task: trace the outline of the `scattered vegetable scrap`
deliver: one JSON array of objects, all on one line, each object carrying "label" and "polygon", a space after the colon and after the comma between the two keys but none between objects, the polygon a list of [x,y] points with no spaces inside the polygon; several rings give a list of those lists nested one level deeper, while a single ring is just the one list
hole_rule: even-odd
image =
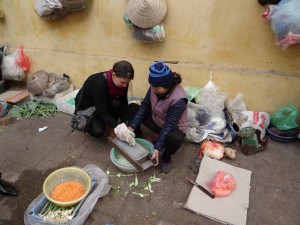
[{"label": "scattered vegetable scrap", "polygon": [[[134,179],[131,183],[129,183],[126,181],[128,184],[128,186],[132,188],[132,187],[140,189],[142,188],[142,189],[151,193],[147,194],[149,193],[143,193],[134,191],[130,192],[135,195],[142,197],[148,196],[151,195],[149,194],[154,192],[152,188],[152,183],[159,182],[161,181],[161,178],[159,178],[154,175],[149,177],[147,181],[148,182],[139,182],[137,175],[136,173]],[[107,175],[121,178],[127,176],[132,176],[135,174],[124,174],[120,173],[114,174],[110,174],[110,171],[106,171]],[[121,190],[121,187],[119,186],[112,186],[112,188],[118,192],[122,191]],[[124,194],[124,196],[127,195],[128,191],[127,190]]]},{"label": "scattered vegetable scrap", "polygon": [[114,174],[110,174],[110,171],[106,171],[106,174],[109,176],[123,177],[129,176],[133,176],[135,174],[126,174],[120,173]]},{"label": "scattered vegetable scrap", "polygon": [[139,195],[141,197],[149,196],[149,194],[145,194],[137,192],[132,192],[132,194],[137,195]]}]

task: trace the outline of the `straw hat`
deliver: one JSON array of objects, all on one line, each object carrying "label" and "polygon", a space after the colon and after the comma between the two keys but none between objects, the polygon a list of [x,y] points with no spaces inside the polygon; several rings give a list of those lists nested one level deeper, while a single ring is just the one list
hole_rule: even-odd
[{"label": "straw hat", "polygon": [[138,27],[143,28],[150,28],[155,26],[161,23],[163,20],[166,14],[167,10],[167,6],[165,0],[129,0],[127,6],[127,13],[128,17],[132,23]]}]

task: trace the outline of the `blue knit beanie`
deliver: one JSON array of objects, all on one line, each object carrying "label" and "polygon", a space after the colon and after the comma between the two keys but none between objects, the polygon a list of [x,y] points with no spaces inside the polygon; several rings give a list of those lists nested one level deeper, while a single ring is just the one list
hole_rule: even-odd
[{"label": "blue knit beanie", "polygon": [[149,69],[150,71],[148,80],[151,85],[156,86],[165,86],[171,84],[173,81],[173,74],[171,70],[164,62],[160,61],[159,61],[152,64]]}]

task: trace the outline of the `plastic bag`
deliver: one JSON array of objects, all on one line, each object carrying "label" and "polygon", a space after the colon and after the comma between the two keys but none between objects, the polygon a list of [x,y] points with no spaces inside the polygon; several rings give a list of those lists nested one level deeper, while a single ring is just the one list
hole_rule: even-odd
[{"label": "plastic bag", "polygon": [[134,29],[133,33],[133,37],[138,40],[146,43],[150,43],[159,41],[163,41],[165,38],[165,33],[163,23],[148,29],[140,28],[135,26]]},{"label": "plastic bag", "polygon": [[197,87],[195,87],[183,86],[184,89],[187,95],[188,99],[189,102],[194,101],[196,103],[200,103],[200,95],[199,95],[201,91],[201,89]]},{"label": "plastic bag", "polygon": [[262,16],[267,19],[271,21],[271,28],[275,36],[276,41],[276,45],[282,48],[282,49],[286,49],[289,45],[300,43],[300,0],[290,0],[288,1],[282,1],[277,5],[269,5],[266,12]]},{"label": "plastic bag", "polygon": [[76,11],[85,10],[83,9],[87,8],[88,0],[59,0],[59,1],[62,5],[65,8],[70,11]]},{"label": "plastic bag", "polygon": [[202,130],[199,130],[194,127],[188,127],[187,130],[185,140],[190,141],[188,142],[199,143],[204,140],[208,137],[208,133]]},{"label": "plastic bag", "polygon": [[279,109],[273,113],[271,115],[271,125],[275,127],[280,130],[289,130],[294,128],[298,128],[298,124],[297,124],[296,120],[298,116],[298,110],[293,104],[289,104],[289,105],[284,106]]},{"label": "plastic bag", "polygon": [[216,159],[220,159],[224,157],[224,145],[220,143],[206,140],[202,144],[199,152],[199,156],[202,157],[203,155],[204,154],[212,158]]},{"label": "plastic bag", "polygon": [[[76,216],[71,220],[63,224],[66,225],[80,225],[84,224],[87,218],[93,209],[99,198],[104,196],[108,194],[110,190],[111,186],[109,184],[109,180],[107,175],[98,167],[95,165],[91,164],[84,167],[83,170],[87,172],[91,178],[96,180],[95,188],[93,190],[87,197],[80,208]],[[25,225],[50,225],[54,223],[49,223],[41,220],[37,218],[32,215],[32,211],[42,198],[44,194],[40,194],[37,198],[32,201],[25,212],[24,217],[24,221]]]},{"label": "plastic bag", "polygon": [[234,99],[229,99],[228,101],[227,108],[230,114],[232,114],[237,111],[239,112],[242,111],[247,111],[247,109],[243,99],[243,96],[240,92],[239,95],[238,93]]},{"label": "plastic bag", "polygon": [[203,107],[205,107],[213,111],[214,112],[222,112],[224,108],[224,103],[227,98],[227,94],[220,91],[218,86],[215,85],[210,78],[209,82],[204,86],[200,94],[200,105]]},{"label": "plastic bag", "polygon": [[51,74],[54,76],[54,80],[53,84],[52,84],[42,92],[43,95],[47,97],[53,97],[58,93],[62,92],[70,88],[70,83],[68,82],[68,78],[70,78],[66,75],[61,76],[56,74],[50,73]]},{"label": "plastic bag", "polygon": [[4,55],[2,60],[1,67],[2,75],[2,79],[5,80],[20,81],[24,79],[25,75],[25,71],[17,64],[17,60],[19,57],[20,49],[18,49],[12,54],[8,56]]},{"label": "plastic bag", "polygon": [[190,102],[188,104],[188,125],[189,127],[193,127],[201,129],[203,127],[208,127],[208,125],[212,116],[212,112],[209,109],[201,107],[200,105]]},{"label": "plastic bag", "polygon": [[19,55],[16,62],[25,72],[29,72],[30,68],[30,60],[28,56],[24,54],[23,47],[22,45],[19,50]]},{"label": "plastic bag", "polygon": [[128,26],[133,27],[134,27],[134,25],[130,20],[128,17],[127,12],[125,12],[123,16],[123,20]]},{"label": "plastic bag", "polygon": [[212,181],[209,182],[208,185],[210,189],[211,192],[217,197],[222,197],[227,196],[234,191],[236,187],[236,183],[234,177],[230,174],[223,171],[218,171],[215,175]]},{"label": "plastic bag", "polygon": [[203,127],[200,128],[204,129],[208,129],[216,131],[220,131],[224,129],[226,126],[226,120],[225,115],[223,111],[224,107],[224,103],[227,98],[227,94],[220,91],[218,87],[212,82],[212,76],[209,81],[202,89],[200,95],[200,102],[199,104],[206,112],[209,111],[211,116],[209,123]]},{"label": "plastic bag", "polygon": [[35,9],[36,13],[44,19],[47,20],[55,20],[60,19],[64,17],[70,13],[67,9],[63,7],[59,1],[60,0],[35,0]]}]

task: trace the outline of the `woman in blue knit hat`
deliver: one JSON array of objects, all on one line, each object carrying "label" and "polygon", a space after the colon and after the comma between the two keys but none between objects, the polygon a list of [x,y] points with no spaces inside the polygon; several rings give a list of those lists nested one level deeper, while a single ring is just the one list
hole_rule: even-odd
[{"label": "woman in blue knit hat", "polygon": [[187,127],[187,103],[188,101],[186,93],[181,85],[181,77],[179,74],[173,73],[169,67],[163,62],[159,61],[152,64],[149,69],[150,71],[148,80],[151,86],[149,88],[140,106],[134,103],[129,104],[128,120],[129,122],[129,129],[135,132],[136,137],[142,138],[143,134],[140,125],[142,124],[154,132],[154,136],[156,136],[156,140],[154,144],[154,152],[151,158],[156,161],[155,166],[159,164],[159,153],[162,152],[161,172],[168,173],[171,169],[171,157],[180,147],[184,140]]}]

